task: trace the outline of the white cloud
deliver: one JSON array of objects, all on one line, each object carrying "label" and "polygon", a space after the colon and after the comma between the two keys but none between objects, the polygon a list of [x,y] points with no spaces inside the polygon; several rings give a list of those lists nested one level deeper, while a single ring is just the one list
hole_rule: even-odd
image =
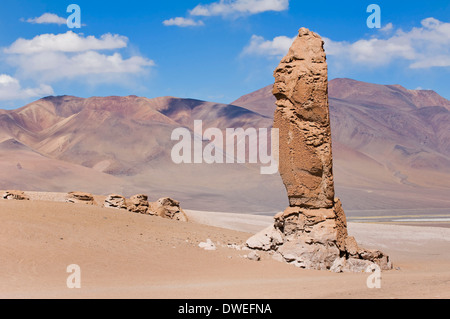
[{"label": "white cloud", "polygon": [[190,18],[176,17],[177,18],[173,18],[163,21],[163,24],[166,26],[177,26],[181,27],[200,26],[204,26],[204,25],[203,21],[196,21]]},{"label": "white cloud", "polygon": [[373,38],[368,40],[362,39],[353,43],[343,42],[336,42],[324,37],[326,53],[330,56],[335,56],[342,59],[349,59],[355,63],[364,64],[372,66],[382,66],[391,63],[394,59],[413,60],[418,56],[411,44],[409,40],[401,37],[394,37],[396,38],[383,39]]},{"label": "white cloud", "polygon": [[[274,11],[278,12],[287,10],[289,7],[289,0],[220,0],[206,5],[200,4],[191,10],[189,10],[189,15],[195,17],[202,16],[204,17],[219,16],[225,17],[230,16],[244,16],[257,14],[269,11]],[[177,26],[181,27],[196,26],[204,26],[203,21],[196,21],[191,18],[176,17],[163,21],[163,24],[167,26]]]},{"label": "white cloud", "polygon": [[389,23],[387,24],[383,27],[379,29],[379,31],[384,32],[388,32],[392,31],[394,27],[392,23]]},{"label": "white cloud", "polygon": [[253,35],[248,46],[244,48],[243,53],[245,55],[261,55],[278,58],[286,55],[295,38],[291,38],[284,36],[275,37],[273,40],[265,40],[262,36]]},{"label": "white cloud", "polygon": [[40,97],[54,94],[53,88],[48,85],[42,84],[36,88],[22,88],[20,83],[18,79],[12,77],[6,74],[0,74],[0,101],[13,100],[24,100],[30,98]]},{"label": "white cloud", "polygon": [[250,15],[270,11],[283,11],[289,9],[289,0],[220,0],[220,1],[205,5],[198,4],[194,9],[190,10],[190,14],[194,16],[225,16],[235,14],[241,14]]},{"label": "white cloud", "polygon": [[[442,22],[434,18],[428,18],[421,21],[421,27],[412,28],[409,32],[398,29],[388,37],[375,37],[368,39],[361,39],[355,42],[339,41],[334,41],[326,37],[322,37],[325,43],[325,49],[328,56],[332,56],[341,64],[349,65],[380,66],[386,66],[395,61],[401,60],[409,62],[409,68],[450,67],[450,23]],[[294,39],[284,36],[280,36],[268,41],[262,37],[253,35],[247,47],[244,48],[243,54],[262,55],[270,57],[278,57],[286,54]],[[386,31],[394,31],[394,27],[388,24],[385,28]]]},{"label": "white cloud", "polygon": [[409,67],[414,68],[445,67],[450,65],[450,23],[445,23],[433,18],[428,18],[421,21],[421,27],[412,28],[410,31],[396,30],[394,34],[387,38],[382,38],[362,39],[352,43],[344,42],[335,42],[329,39],[325,39],[326,47],[329,55],[335,55],[341,59],[349,59],[355,62],[360,63],[369,64],[373,66],[381,66],[390,64],[395,60],[405,60],[410,62]]},{"label": "white cloud", "polygon": [[79,52],[93,50],[110,50],[123,48],[127,46],[128,39],[127,37],[109,33],[102,35],[99,39],[93,36],[84,37],[69,30],[68,32],[60,34],[42,34],[37,36],[30,40],[20,38],[14,42],[11,46],[5,49],[5,53],[16,54],[32,54],[44,52],[58,51],[61,52]]},{"label": "white cloud", "polygon": [[140,56],[132,56],[126,59],[119,53],[106,54],[97,51],[121,49],[127,46],[128,40],[125,36],[105,34],[98,38],[91,36],[83,36],[70,31],[62,34],[42,34],[30,40],[19,39],[3,51],[8,54],[6,61],[17,68],[21,77],[47,81],[54,81],[79,77],[86,81],[90,80],[89,76],[96,76],[96,81],[110,82],[113,75],[116,75],[115,81],[127,81],[121,75],[133,75],[143,73],[156,64],[151,60]]},{"label": "white cloud", "polygon": [[[41,78],[47,81],[53,81],[93,75],[103,75],[138,74],[144,72],[145,68],[155,66],[154,62],[143,57],[135,56],[125,59],[117,52],[111,55],[102,54],[94,50],[75,54],[66,54],[59,52],[41,53],[33,55],[22,55],[14,57],[12,63],[16,64],[24,77],[34,78],[36,79]],[[107,83],[107,78],[103,78]]]},{"label": "white cloud", "polygon": [[29,23],[38,24],[54,24],[63,25],[67,23],[67,19],[65,18],[59,17],[58,15],[51,13],[45,13],[40,16],[41,17],[30,18],[26,20],[21,19],[23,20],[21,21],[25,21]]},{"label": "white cloud", "polygon": [[446,55],[440,55],[438,56],[434,56],[432,60],[428,59],[423,59],[418,61],[411,64],[410,67],[414,69],[420,69],[434,67],[450,67],[450,56]]}]

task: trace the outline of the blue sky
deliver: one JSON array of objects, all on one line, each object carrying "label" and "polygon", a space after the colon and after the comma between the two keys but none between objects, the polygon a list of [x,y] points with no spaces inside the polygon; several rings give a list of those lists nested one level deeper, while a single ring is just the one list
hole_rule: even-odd
[{"label": "blue sky", "polygon": [[[300,27],[306,27],[320,34],[326,42],[330,79],[344,77],[380,84],[400,84],[409,89],[432,89],[450,100],[450,2],[446,0],[422,1],[344,1],[262,0],[107,1],[85,1],[13,0],[0,3],[0,108],[15,108],[47,95],[74,95],[84,97],[118,95],[136,95],[149,97],[166,96],[186,97],[227,103],[273,82],[273,71]],[[74,3],[81,8],[81,29],[69,29],[64,22],[70,14],[66,12],[67,6]],[[368,29],[366,21],[370,14],[365,11],[372,2],[381,8],[381,28]]]}]

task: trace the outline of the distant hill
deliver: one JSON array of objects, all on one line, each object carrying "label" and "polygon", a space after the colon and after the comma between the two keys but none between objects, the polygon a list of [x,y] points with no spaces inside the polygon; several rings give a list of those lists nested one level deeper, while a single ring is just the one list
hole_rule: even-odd
[{"label": "distant hill", "polygon": [[[120,97],[94,97],[86,99],[70,96],[46,97],[15,110],[0,110],[0,189],[14,189],[42,191],[68,191],[79,190],[100,194],[119,193],[127,196],[143,192],[153,200],[166,195],[181,201],[184,208],[220,211],[275,213],[288,205],[285,190],[279,175],[261,175],[257,164],[174,164],[169,156],[175,141],[170,140],[174,128],[187,127],[192,133],[194,120],[203,120],[203,128],[216,127],[221,129],[242,127],[271,128],[276,101],[269,86],[242,97],[229,105],[217,103],[171,97],[147,98],[134,96]],[[450,192],[450,102],[432,91],[410,91],[398,85],[378,85],[346,79],[336,79],[329,82],[329,88],[333,141],[335,181],[337,192],[349,213],[375,209],[450,208],[448,196]]]}]

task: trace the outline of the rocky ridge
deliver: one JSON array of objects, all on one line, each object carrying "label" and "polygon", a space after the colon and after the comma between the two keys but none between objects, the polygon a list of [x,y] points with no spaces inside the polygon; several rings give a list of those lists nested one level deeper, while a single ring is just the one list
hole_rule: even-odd
[{"label": "rocky ridge", "polygon": [[[93,205],[111,209],[123,210],[129,212],[160,217],[185,222],[189,220],[184,210],[180,207],[180,202],[168,197],[161,198],[155,202],[148,202],[148,195],[142,194],[133,195],[129,198],[117,194],[113,194],[106,196],[96,196],[90,193],[76,191],[65,194],[47,193],[39,193],[31,192],[33,197],[32,200],[36,200],[62,202],[77,204]],[[3,192],[2,199],[7,200],[30,200],[30,195],[22,191],[11,190]]]}]

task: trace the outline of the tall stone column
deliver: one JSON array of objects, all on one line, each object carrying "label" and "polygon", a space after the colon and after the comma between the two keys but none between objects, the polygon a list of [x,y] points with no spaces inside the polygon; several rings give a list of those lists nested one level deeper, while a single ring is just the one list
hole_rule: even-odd
[{"label": "tall stone column", "polygon": [[274,73],[275,81],[273,93],[277,99],[274,120],[274,128],[279,128],[280,138],[279,170],[287,190],[290,206],[312,208],[333,208],[334,188],[332,169],[332,155],[330,121],[328,102],[328,80],[326,56],[323,47],[323,41],[318,35],[302,27],[287,55],[281,62]]},{"label": "tall stone column", "polygon": [[277,99],[274,120],[274,128],[279,128],[279,171],[286,188],[290,206],[283,212],[277,214],[273,225],[247,240],[248,248],[271,251],[276,256],[301,268],[339,271],[363,271],[375,263],[383,269],[388,269],[392,267],[388,257],[381,252],[368,250],[359,247],[354,238],[348,236],[346,219],[340,200],[335,197],[333,174],[331,131],[328,98],[328,72],[324,44],[320,36],[302,27],[297,37],[288,52],[274,72],[275,81],[273,93]]}]

